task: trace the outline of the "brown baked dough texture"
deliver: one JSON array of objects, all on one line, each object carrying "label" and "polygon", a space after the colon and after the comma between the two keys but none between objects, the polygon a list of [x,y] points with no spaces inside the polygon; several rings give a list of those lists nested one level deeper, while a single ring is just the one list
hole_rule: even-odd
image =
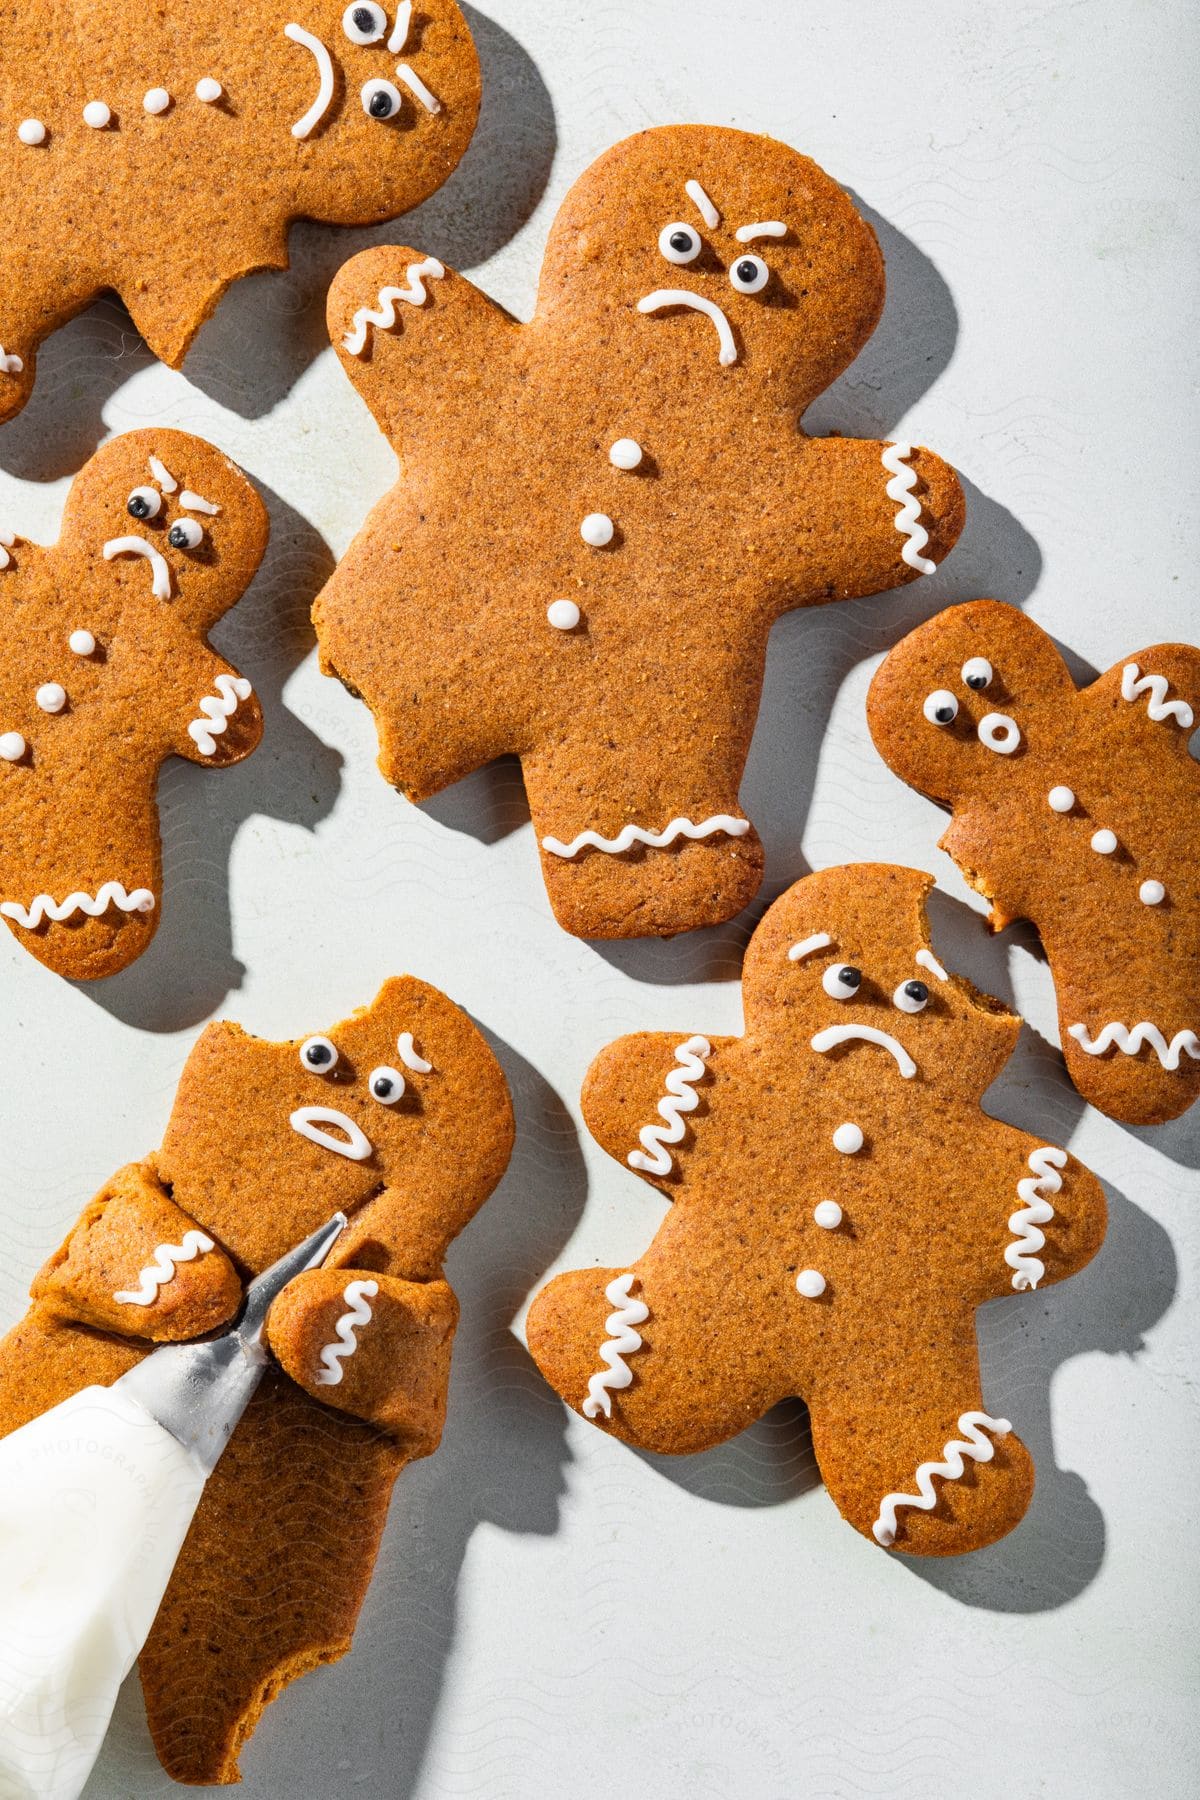
[{"label": "brown baked dough texture", "polygon": [[[1053,640],[1013,606],[982,599],[945,611],[907,636],[884,660],[868,693],[868,722],[878,750],[897,775],[953,813],[940,845],[991,904],[990,923],[995,931],[1022,917],[1037,927],[1055,981],[1061,1041],[1069,1075],[1084,1098],[1111,1117],[1133,1124],[1158,1124],[1182,1114],[1200,1093],[1200,767],[1188,749],[1200,708],[1200,649],[1179,642],[1137,650],[1079,691]],[[941,725],[924,711],[934,693],[955,716]],[[986,687],[971,688],[963,671],[979,680],[989,671]]]},{"label": "brown baked dough texture", "polygon": [[0,553],[0,913],[18,942],[47,966],[72,979],[96,979],[122,970],[147,948],[157,926],[162,896],[161,846],[156,792],[159,769],[169,755],[220,768],[245,758],[262,737],[262,714],[249,682],[210,648],[206,634],[245,591],[261,560],[269,534],[266,508],[246,476],[225,456],[198,437],[170,430],[144,430],[116,437],[98,450],[70,486],[58,542],[47,548],[4,532]]},{"label": "brown baked dough texture", "polygon": [[761,878],[763,847],[737,806],[772,622],[788,609],[882,592],[946,555],[964,524],[964,498],[954,473],[931,452],[898,445],[899,474],[883,465],[883,443],[806,437],[798,420],[870,337],[884,301],[884,265],[874,234],[841,188],[810,160],[771,138],[703,125],[648,129],[608,150],[569,191],[551,229],[533,321],[521,326],[464,278],[408,248],[367,250],[339,271],[328,298],[329,331],[345,369],[400,457],[400,481],[373,510],[313,607],[324,669],[365,700],[376,718],[383,775],[417,801],[506,752],[520,756],[550,900],[560,924],[582,937],[666,935],[731,917],[753,897]]},{"label": "brown baked dough texture", "polygon": [[[368,224],[395,218],[432,194],[453,171],[471,140],[481,99],[478,60],[465,20],[453,0],[347,8],[344,0],[189,0],[180,6],[113,6],[110,0],[48,0],[4,8],[4,54],[0,70],[0,182],[6,197],[7,224],[0,247],[0,421],[18,412],[32,391],[39,343],[105,290],[117,291],[153,352],[178,368],[196,332],[232,281],[256,269],[287,267],[287,225],[300,216],[337,224]],[[383,82],[396,94],[392,116],[376,118],[365,109],[363,85]],[[295,135],[322,93],[321,59],[329,56],[329,104],[304,136]],[[365,13],[374,42],[353,42],[342,21],[352,10]],[[97,104],[111,116],[100,129],[87,124],[83,110]],[[402,50],[388,51],[402,13],[410,20]],[[202,81],[220,85],[220,97],[207,103],[195,90]],[[30,145],[17,133],[41,126],[42,140]],[[285,34],[297,26],[311,43]]]},{"label": "brown baked dough texture", "polygon": [[[441,1434],[457,1303],[441,1272],[447,1246],[500,1181],[510,1155],[514,1123],[503,1073],[476,1026],[438,990],[408,976],[386,981],[374,1002],[315,1042],[337,1052],[317,1073],[301,1061],[301,1042],[261,1042],[228,1021],[208,1026],[185,1063],[162,1148],[110,1180],[33,1283],[33,1306],[0,1346],[0,1436],[90,1383],[109,1384],[157,1342],[205,1333],[235,1315],[244,1282],[340,1209],[351,1220],[327,1265],[289,1283],[271,1310],[267,1333],[276,1358],[208,1484],[140,1661],[149,1724],[161,1763],[175,1779],[195,1783],[236,1782],[238,1756],[266,1704],[294,1677],[346,1653],[370,1576],[394,1481],[408,1461],[433,1452]],[[356,1161],[344,1146],[369,1150]]]},{"label": "brown baked dough texture", "polygon": [[[536,1298],[527,1320],[530,1351],[566,1403],[624,1441],[655,1452],[694,1453],[735,1435],[788,1395],[808,1402],[815,1455],[831,1498],[858,1531],[914,1555],[953,1555],[997,1540],[1021,1519],[1033,1491],[1033,1461],[1008,1422],[984,1413],[973,1312],[985,1301],[1075,1273],[1096,1253],[1105,1232],[1105,1199],[1096,1178],[1065,1153],[985,1114],[979,1100],[1012,1051],[1020,1022],[996,1002],[930,964],[923,905],[932,879],[907,868],[860,864],[809,875],[773,904],[753,935],[744,967],[745,1036],[713,1039],[661,1032],[626,1037],[605,1048],[586,1075],[582,1107],[590,1131],[613,1158],[636,1167],[673,1206],[646,1253],[627,1269],[586,1269],[559,1276]],[[637,1343],[623,1336],[619,1311],[630,1312]]]}]

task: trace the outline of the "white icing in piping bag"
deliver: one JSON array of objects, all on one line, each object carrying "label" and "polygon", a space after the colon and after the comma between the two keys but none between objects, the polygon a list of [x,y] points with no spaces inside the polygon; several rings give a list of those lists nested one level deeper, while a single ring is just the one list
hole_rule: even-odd
[{"label": "white icing in piping bag", "polygon": [[271,1302],[296,1275],[323,1263],[347,1220],[339,1213],[250,1284],[238,1322],[220,1337],[200,1344],[164,1344],[109,1387],[89,1386],[0,1441],[0,1794],[19,1800],[77,1800],[105,1737],[118,1690],[147,1637],[206,1483],[268,1364],[263,1330]]}]

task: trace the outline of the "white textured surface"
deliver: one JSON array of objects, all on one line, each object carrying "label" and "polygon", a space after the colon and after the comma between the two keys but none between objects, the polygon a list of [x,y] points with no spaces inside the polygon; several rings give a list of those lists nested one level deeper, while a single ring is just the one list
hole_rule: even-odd
[{"label": "white textured surface", "polygon": [[[34,402],[0,437],[0,523],[51,536],[68,474],[104,435],[156,420],[208,434],[269,489],[275,530],[263,576],[217,637],[263,695],[268,737],[249,763],[220,775],[176,764],[162,778],[167,877],[163,929],[141,964],[99,987],[68,988],[0,935],[7,1052],[0,1102],[0,1318],[17,1317],[28,1279],[105,1175],[159,1140],[179,1067],[199,1023],[224,1012],[265,1034],[321,1029],[403,967],[443,985],[490,1028],[515,1090],[521,1137],[510,1178],[454,1251],[451,1273],[463,1303],[450,1421],[440,1455],[403,1477],[353,1655],[272,1706],[243,1762],[246,1800],[557,1795],[596,1800],[626,1786],[658,1800],[1053,1796],[1182,1800],[1198,1783],[1195,1507],[1199,1121],[1134,1133],[1084,1111],[1060,1070],[1048,976],[1026,933],[989,942],[953,869],[934,849],[939,815],[881,766],[862,724],[867,680],[884,649],[941,603],[987,593],[1018,599],[1070,648],[1079,675],[1171,635],[1194,636],[1200,449],[1195,423],[1198,151],[1193,117],[1200,25],[1185,0],[890,6],[862,0],[492,2],[496,23],[473,14],[489,84],[482,137],[450,186],[405,224],[373,233],[297,229],[294,272],[241,283],[205,329],[183,376],[152,365],[118,306],[103,304],[48,345]],[[782,1412],[726,1449],[674,1466],[635,1455],[568,1417],[534,1372],[510,1325],[550,1265],[619,1264],[648,1240],[655,1198],[586,1139],[576,1101],[590,1055],[629,1028],[735,1031],[743,924],[676,943],[596,950],[560,934],[548,917],[514,768],[488,772],[418,813],[381,783],[367,712],[317,673],[305,619],[313,591],[392,472],[392,457],[323,345],[321,286],[361,243],[400,236],[472,274],[515,311],[528,313],[546,228],[567,185],[595,154],[632,128],[681,118],[733,123],[783,136],[849,184],[876,223],[889,261],[890,303],[878,336],[813,416],[814,425],[928,441],[965,472],[973,509],[964,542],[941,574],[902,595],[790,618],[777,631],[744,801],[767,841],[771,895],[809,867],[869,855],[936,869],[935,944],[945,961],[1018,1004],[1032,1024],[989,1104],[1008,1119],[1070,1146],[1106,1180],[1111,1237],[1096,1265],[1065,1288],[993,1305],[981,1320],[988,1408],[1011,1417],[1036,1454],[1040,1486],[1027,1522],[993,1551],[938,1565],[888,1557],[845,1527],[816,1481],[800,1408]],[[152,1759],[135,1684],[128,1684],[88,1800],[140,1800],[174,1791]]]}]

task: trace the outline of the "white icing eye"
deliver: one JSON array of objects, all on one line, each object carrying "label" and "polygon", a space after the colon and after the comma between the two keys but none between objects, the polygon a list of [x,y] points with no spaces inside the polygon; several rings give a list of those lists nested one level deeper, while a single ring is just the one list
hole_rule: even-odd
[{"label": "white icing eye", "polygon": [[162,497],[156,488],[149,486],[141,486],[134,489],[130,494],[127,501],[127,511],[133,518],[144,521],[151,520],[157,517],[162,507]]},{"label": "white icing eye", "polygon": [[342,19],[343,32],[350,41],[359,45],[368,45],[382,40],[387,30],[387,18],[381,6],[370,0],[358,0],[358,3],[347,6]]},{"label": "white icing eye", "polygon": [[961,675],[966,686],[974,691],[983,691],[989,686],[993,678],[994,670],[988,659],[978,656],[967,660],[962,667]]},{"label": "white icing eye", "polygon": [[361,100],[364,111],[373,119],[384,121],[391,119],[399,113],[402,103],[402,97],[393,83],[382,78],[375,78],[364,83],[361,90]]},{"label": "white icing eye", "polygon": [[168,541],[175,549],[195,550],[202,544],[205,535],[202,527],[194,519],[178,519],[172,526],[168,534]]},{"label": "white icing eye", "polygon": [[404,1077],[394,1067],[383,1065],[374,1069],[369,1076],[368,1084],[371,1095],[379,1103],[386,1106],[393,1106],[402,1098],[406,1086]]},{"label": "white icing eye", "polygon": [[303,1066],[312,1073],[329,1074],[336,1066],[340,1056],[335,1045],[326,1036],[316,1035],[305,1040],[300,1049],[300,1059]]},{"label": "white icing eye", "polygon": [[766,286],[770,276],[770,269],[760,257],[753,255],[745,255],[738,258],[729,270],[729,281],[736,291],[745,294],[755,294],[761,292]]},{"label": "white icing eye", "polygon": [[687,223],[676,221],[665,225],[659,236],[658,243],[659,250],[666,260],[675,265],[686,265],[694,261],[702,250],[702,240],[694,228]]},{"label": "white icing eye", "polygon": [[859,969],[851,965],[832,965],[825,970],[822,977],[822,987],[829,996],[839,1000],[847,1000],[854,997],[860,986],[862,977]]},{"label": "white icing eye", "polygon": [[892,996],[894,1006],[907,1014],[916,1014],[923,1010],[928,1003],[930,995],[927,985],[919,979],[912,979],[899,985]]},{"label": "white icing eye", "polygon": [[923,705],[924,716],[929,722],[942,727],[950,725],[957,718],[958,702],[950,690],[934,690],[926,699]]}]

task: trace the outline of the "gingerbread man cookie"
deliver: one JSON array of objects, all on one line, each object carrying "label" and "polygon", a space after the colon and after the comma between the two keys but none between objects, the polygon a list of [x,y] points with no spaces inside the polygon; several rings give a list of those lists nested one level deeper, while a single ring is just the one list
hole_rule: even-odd
[{"label": "gingerbread man cookie", "polygon": [[187,1060],[161,1150],[120,1172],[100,1193],[33,1284],[33,1306],[0,1346],[0,1436],[90,1383],[109,1384],[156,1342],[199,1336],[235,1316],[244,1283],[339,1209],[351,1220],[327,1266],[295,1278],[272,1307],[267,1334],[281,1370],[269,1371],[208,1485],[140,1662],[150,1728],[161,1760],[175,1779],[197,1783],[237,1781],[237,1757],[266,1704],[294,1677],[348,1650],[396,1478],[407,1462],[437,1448],[458,1305],[441,1272],[447,1245],[497,1185],[510,1155],[514,1121],[498,1063],[471,1021],[438,990],[409,977],[387,981],[372,1004],[326,1034],[291,1043],[264,1043],[227,1021],[207,1027]]},{"label": "gingerbread man cookie", "polygon": [[882,756],[897,775],[953,813],[940,844],[990,904],[994,931],[1022,917],[1040,932],[1055,983],[1061,1040],[1068,1072],[1083,1098],[1116,1119],[1135,1124],[1157,1124],[1181,1114],[1200,1093],[1200,770],[1188,750],[1200,704],[1200,649],[1182,644],[1157,645],[1126,657],[1080,692],[1050,637],[1012,606],[985,600],[948,609],[911,633],[891,652],[873,679],[868,702],[869,727]]},{"label": "gingerbread man cookie", "polygon": [[59,973],[78,980],[107,976],[127,966],[148,946],[157,925],[163,883],[156,789],[159,767],[170,754],[217,768],[239,761],[258,745],[262,714],[249,682],[210,648],[205,634],[240,597],[257,569],[268,538],[267,510],[243,472],[207,442],[181,432],[151,429],[111,439],[94,455],[69,488],[59,543],[46,548],[0,531],[0,916],[23,947]]},{"label": "gingerbread man cookie", "polygon": [[609,150],[571,189],[552,227],[533,322],[520,326],[464,278],[413,249],[373,249],[349,261],[331,286],[328,324],[342,364],[398,453],[402,478],[371,514],[313,608],[323,665],[373,710],[384,776],[418,801],[505,752],[520,755],[549,897],[560,924],[584,937],[667,935],[734,915],[759,887],[763,848],[737,804],[772,622],[787,609],[880,592],[931,570],[958,538],[965,507],[955,474],[932,453],[905,445],[805,437],[798,419],[868,339],[883,306],[884,266],[874,235],[840,187],[808,159],[772,139],[714,127],[649,129]]},{"label": "gingerbread man cookie", "polygon": [[0,176],[8,214],[0,250],[0,421],[14,415],[30,396],[40,342],[107,288],[117,290],[154,354],[175,368],[228,285],[253,269],[287,267],[287,227],[298,216],[339,224],[368,224],[396,217],[432,194],[457,166],[473,133],[480,99],[479,68],[470,35],[455,0],[387,0],[246,0],[188,0],[179,7],[99,7],[91,0],[48,0],[7,8],[0,78]]},{"label": "gingerbread man cookie", "polygon": [[931,878],[904,868],[862,864],[806,877],[771,907],[751,939],[744,970],[745,1036],[721,1039],[657,1032],[619,1039],[598,1057],[584,1082],[583,1115],[601,1146],[675,1203],[646,1253],[628,1269],[581,1270],[556,1278],[535,1300],[528,1319],[528,1343],[543,1373],[571,1407],[628,1442],[657,1452],[697,1452],[737,1433],[786,1396],[801,1396],[810,1408],[814,1451],[828,1490],[848,1522],[880,1544],[918,1555],[948,1555],[986,1545],[1015,1526],[1030,1501],[1034,1467],[1009,1422],[984,1408],[973,1314],[984,1301],[1057,1281],[1083,1267],[1103,1240],[1106,1207],[1098,1181],[1065,1152],[987,1116],[979,1100],[1012,1051],[1020,1021],[942,967],[927,942],[923,909]]}]

